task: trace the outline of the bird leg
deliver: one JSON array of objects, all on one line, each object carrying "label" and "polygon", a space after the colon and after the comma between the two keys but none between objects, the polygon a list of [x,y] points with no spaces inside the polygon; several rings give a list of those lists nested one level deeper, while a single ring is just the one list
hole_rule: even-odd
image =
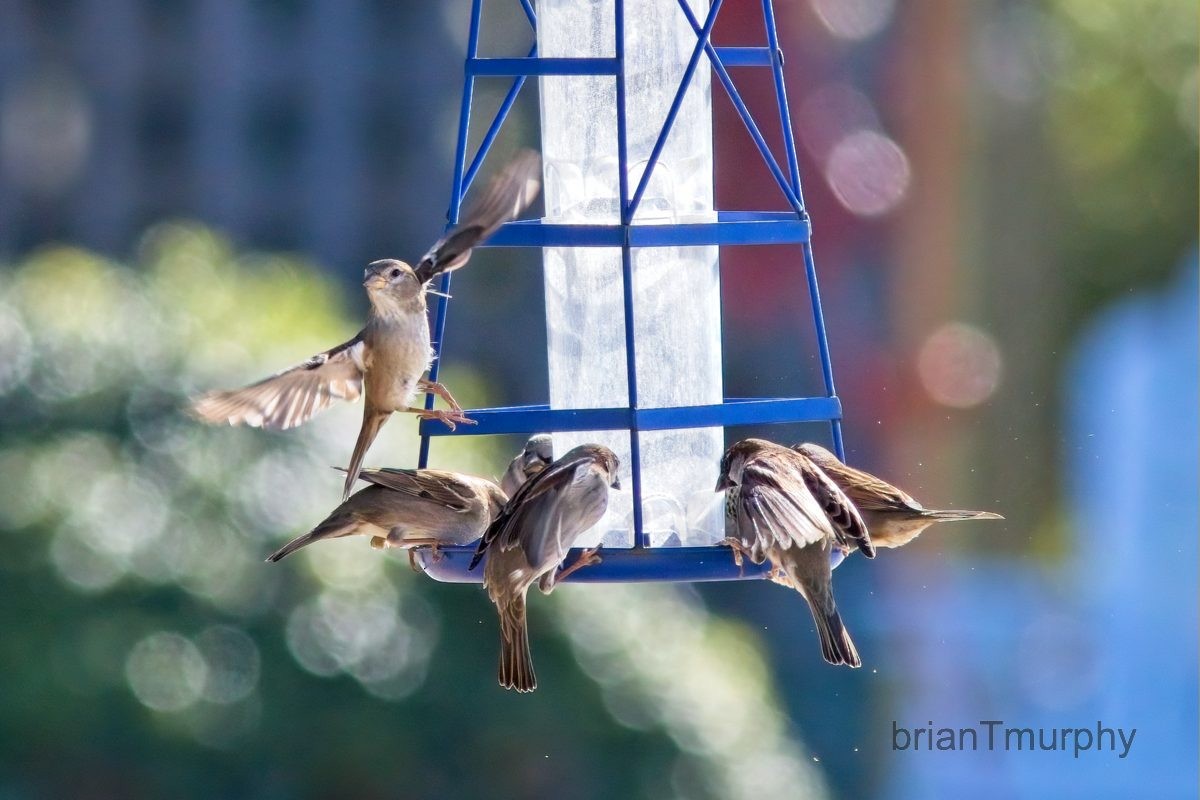
[{"label": "bird leg", "polygon": [[750,548],[743,545],[742,540],[732,536],[727,536],[721,540],[721,545],[724,545],[733,551],[733,563],[742,566],[742,558],[750,558]]},{"label": "bird leg", "polygon": [[602,560],[598,554],[600,549],[599,544],[595,547],[585,550],[573,564],[559,572],[555,579],[555,583],[561,582],[574,572],[584,567],[599,564]]},{"label": "bird leg", "polygon": [[734,537],[726,537],[720,544],[729,547],[732,551],[733,559],[736,566],[741,570],[743,567],[743,557],[750,557],[750,549],[745,546],[742,541]]},{"label": "bird leg", "polygon": [[440,550],[441,542],[437,539],[429,537],[423,538],[404,538],[390,534],[386,537],[377,536],[371,537],[370,544],[374,549],[388,549],[394,547],[407,549],[410,566],[414,571],[421,571],[416,563],[415,550],[420,547],[430,547],[432,561],[437,564],[444,556]]},{"label": "bird leg", "polygon": [[456,423],[474,425],[478,423],[468,418],[461,409],[457,411],[453,409],[448,410],[426,409],[407,407],[404,411],[415,414],[422,419],[432,419],[441,421],[452,431],[456,429]]},{"label": "bird leg", "polygon": [[461,412],[462,408],[444,385],[438,382],[424,379],[420,379],[417,384],[418,391],[426,393],[431,393],[441,398],[449,405],[452,410]]},{"label": "bird leg", "polygon": [[775,566],[764,576],[769,580],[779,585],[792,589],[796,588],[795,584],[781,567]]},{"label": "bird leg", "polygon": [[416,559],[416,549],[420,546],[428,546],[430,549],[432,563],[438,563],[444,556],[441,551],[439,545],[435,540],[431,540],[431,543],[424,545],[416,545],[412,546],[404,545],[407,551],[410,567],[415,572],[423,572],[423,569],[418,566]]}]

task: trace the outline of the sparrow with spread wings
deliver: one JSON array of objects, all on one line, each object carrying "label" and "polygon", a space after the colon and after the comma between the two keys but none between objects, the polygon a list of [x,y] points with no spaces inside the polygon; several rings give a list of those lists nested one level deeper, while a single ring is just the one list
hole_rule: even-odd
[{"label": "sparrow with spread wings", "polygon": [[832,587],[831,551],[836,547],[857,548],[870,559],[876,554],[868,530],[852,502],[832,480],[804,454],[762,439],[747,439],[734,444],[723,456],[716,491],[726,490],[726,517],[733,524],[734,534],[725,543],[734,549],[737,560],[746,555],[755,563],[769,561],[785,583],[798,591],[807,600],[819,635],[823,657],[828,663],[859,667],[862,662],[837,610]]},{"label": "sparrow with spread wings", "polygon": [[[540,157],[531,151],[523,151],[497,175],[464,215],[464,221],[443,236],[413,268],[399,260],[384,259],[367,265],[364,282],[370,303],[367,325],[353,338],[298,365],[242,389],[210,392],[193,401],[192,412],[203,421],[285,430],[300,425],[338,400],[352,401],[365,395],[364,418],[346,476],[343,499],[347,498],[358,476],[366,452],[393,411],[410,412],[427,419],[438,419],[452,428],[457,424],[472,424],[444,385],[423,378],[433,360],[425,294],[432,278],[465,265],[473,248],[531,204],[540,189]],[[443,398],[451,407],[447,410],[428,410],[412,405],[417,393],[431,393]]]}]

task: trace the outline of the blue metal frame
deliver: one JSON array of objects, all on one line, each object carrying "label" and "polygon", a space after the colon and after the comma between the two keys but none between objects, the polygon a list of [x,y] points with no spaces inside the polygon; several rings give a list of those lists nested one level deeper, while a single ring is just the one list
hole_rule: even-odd
[{"label": "blue metal frame", "polygon": [[[479,58],[478,51],[483,0],[472,0],[461,111],[448,222],[456,225],[463,200],[529,75],[600,75],[614,77],[616,88],[620,223],[611,225],[549,224],[536,219],[503,225],[485,247],[621,247],[628,396],[626,408],[552,409],[545,405],[476,409],[468,413],[478,424],[450,430],[437,421],[422,421],[419,467],[427,467],[431,437],[453,435],[526,434],[541,431],[626,430],[630,433],[634,536],[634,547],[602,551],[602,563],[570,575],[569,582],[706,581],[764,577],[765,565],[736,566],[727,547],[650,547],[642,522],[642,488],[639,439],[640,431],[819,421],[829,421],[835,451],[844,459],[841,425],[842,407],[836,392],[812,249],[810,222],[804,204],[772,0],[761,0],[767,46],[715,47],[709,39],[724,0],[713,0],[703,24],[697,20],[686,0],[676,1],[698,39],[640,180],[631,195],[627,169],[626,96],[624,65],[624,0],[614,0],[615,42],[612,58],[540,58],[535,44],[524,58]],[[793,244],[801,247],[826,396],[801,398],[728,398],[718,405],[642,409],[639,404],[633,313],[632,251],[634,247]],[[709,62],[791,210],[786,212],[718,211],[716,222],[666,225],[633,225],[633,219],[702,56]],[[772,73],[788,171],[780,167],[728,72],[729,67],[770,67]],[[475,79],[511,76],[513,82],[468,166],[467,145]],[[429,575],[446,582],[479,582],[483,570],[467,571],[473,546],[443,548],[438,558],[424,548],[417,551],[418,560]],[[447,316],[450,273],[441,277],[435,317],[432,380],[438,379]],[[519,0],[522,10],[536,32],[536,16],[530,0]],[[434,397],[428,395],[425,408],[433,408]]]}]

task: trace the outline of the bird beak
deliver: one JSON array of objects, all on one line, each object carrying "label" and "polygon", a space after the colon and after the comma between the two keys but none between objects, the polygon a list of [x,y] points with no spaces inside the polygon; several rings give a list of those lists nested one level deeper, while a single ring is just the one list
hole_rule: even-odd
[{"label": "bird beak", "polygon": [[722,474],[719,478],[713,492],[720,492],[728,489],[734,484],[730,480],[727,474]]},{"label": "bird beak", "polygon": [[374,274],[365,279],[363,282],[363,286],[369,290],[381,289],[387,286],[387,280],[382,275]]}]

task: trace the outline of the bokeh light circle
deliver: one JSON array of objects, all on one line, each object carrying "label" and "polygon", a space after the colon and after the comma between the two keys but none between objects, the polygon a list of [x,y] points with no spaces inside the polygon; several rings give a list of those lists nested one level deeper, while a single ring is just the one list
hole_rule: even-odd
[{"label": "bokeh light circle", "polygon": [[937,403],[954,408],[971,408],[983,403],[993,395],[1000,383],[1002,368],[1002,355],[993,337],[975,326],[960,322],[950,322],[937,329],[923,342],[918,355],[917,365],[920,382],[927,394]]},{"label": "bokeh light circle", "polygon": [[180,634],[160,630],[147,636],[134,645],[126,659],[125,674],[130,688],[139,701],[149,708],[159,711],[181,711],[195,704],[201,697],[205,687],[208,669],[205,661],[195,644]]},{"label": "bokeh light circle", "polygon": [[893,210],[906,196],[910,183],[911,173],[908,158],[900,147],[892,139],[874,130],[860,129],[846,135],[834,145],[825,164],[825,176],[834,194],[846,209],[857,215],[867,217],[880,216]]},{"label": "bokeh light circle", "polygon": [[244,699],[254,691],[258,683],[261,659],[257,645],[246,633],[236,627],[221,625],[207,628],[194,641],[208,668],[203,691],[204,700],[220,704],[235,703]]},{"label": "bokeh light circle", "polygon": [[885,28],[894,15],[895,0],[810,0],[816,14],[831,34],[838,38],[851,41],[862,41],[875,35]]}]

